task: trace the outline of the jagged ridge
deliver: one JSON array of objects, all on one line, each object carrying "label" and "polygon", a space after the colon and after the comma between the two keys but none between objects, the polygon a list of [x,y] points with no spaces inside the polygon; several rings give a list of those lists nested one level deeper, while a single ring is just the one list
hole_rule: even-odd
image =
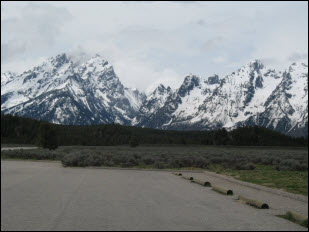
[{"label": "jagged ridge", "polygon": [[[267,68],[259,61],[256,60],[244,66],[232,74],[222,78],[215,75],[205,79],[191,74],[185,77],[183,84],[175,91],[164,97],[165,101],[163,104],[160,98],[161,107],[147,108],[151,115],[140,111],[136,118],[133,122],[138,126],[165,129],[191,130],[193,129],[204,130],[220,128],[224,127],[228,129],[249,125],[258,125],[273,129],[285,133],[308,136],[308,66],[304,64],[293,64],[283,73]],[[148,105],[147,99],[140,108],[143,109]]]},{"label": "jagged ridge", "polygon": [[143,100],[145,99],[145,95],[137,90],[134,90],[124,87],[115,73],[112,66],[98,55],[95,56],[85,62],[74,62],[65,54],[61,54],[57,56],[49,59],[41,65],[22,74],[9,79],[1,87],[1,112],[25,116],[57,123],[66,124],[89,124],[110,123],[114,122],[126,125],[130,125]]},{"label": "jagged ridge", "polygon": [[49,59],[41,65],[19,75],[7,72],[1,75],[1,112],[25,116],[62,124],[76,124],[85,125],[105,123],[116,123],[162,129],[191,130],[204,130],[222,128],[232,129],[243,125],[259,125],[296,136],[303,135],[308,136],[308,65],[301,63],[292,65],[282,73],[267,68],[258,60],[253,61],[231,74],[221,78],[217,75],[205,78],[191,74],[186,76],[181,86],[175,90],[160,84],[146,99],[146,95],[137,90],[124,87],[115,73],[113,67],[99,55],[83,61],[74,59],[63,53],[53,58]]}]

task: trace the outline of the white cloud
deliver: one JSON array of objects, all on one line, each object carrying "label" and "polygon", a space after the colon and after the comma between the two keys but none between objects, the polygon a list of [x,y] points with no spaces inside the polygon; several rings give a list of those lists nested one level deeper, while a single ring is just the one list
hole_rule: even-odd
[{"label": "white cloud", "polygon": [[226,55],[219,55],[221,56],[214,57],[212,61],[217,64],[225,63],[229,60],[228,59]]},{"label": "white cloud", "polygon": [[[71,18],[71,16],[65,8],[61,8],[50,5],[34,3],[29,3],[20,9],[20,14],[11,17],[7,16],[1,19],[1,32],[3,36],[1,39],[1,63],[7,63],[7,62],[26,59],[34,53],[44,53],[51,49],[56,42],[58,36],[61,36],[61,27],[65,22]],[[2,14],[6,15],[6,11],[4,9]]]},{"label": "white cloud", "polygon": [[308,64],[308,54],[307,52],[297,53],[299,52],[295,52],[291,54],[288,58],[289,61],[294,62],[307,62]]},{"label": "white cloud", "polygon": [[19,71],[26,66],[31,67],[31,60],[35,63],[42,57],[54,56],[61,52],[75,52],[81,49],[88,53],[99,53],[104,57],[115,67],[115,71],[126,86],[149,89],[158,82],[164,82],[179,85],[186,74],[191,72],[203,76],[207,76],[216,73],[223,75],[228,74],[253,59],[261,59],[268,65],[281,69],[287,68],[294,60],[308,60],[308,2],[194,2],[189,4],[182,2],[75,2],[60,2],[22,3],[6,2],[1,4],[1,42],[1,66],[4,70]]},{"label": "white cloud", "polygon": [[101,43],[97,41],[90,40],[86,42],[82,45],[76,45],[75,49],[69,55],[78,56],[82,53],[88,56],[92,56],[97,53],[107,60],[113,65],[115,72],[120,79],[123,84],[128,87],[137,88],[146,92],[147,93],[155,88],[160,83],[168,85],[173,88],[177,88],[181,84],[183,77],[173,70],[168,68],[163,69],[157,69],[152,63],[147,61],[143,59],[143,55],[140,50],[121,49],[117,45],[112,42],[107,43],[105,42]]},{"label": "white cloud", "polygon": [[49,57],[40,57],[38,58],[26,58],[22,60],[17,60],[13,62],[10,62],[5,64],[1,64],[1,71],[12,70],[16,73],[19,74],[23,73],[25,71],[31,70],[32,68],[41,64]]}]

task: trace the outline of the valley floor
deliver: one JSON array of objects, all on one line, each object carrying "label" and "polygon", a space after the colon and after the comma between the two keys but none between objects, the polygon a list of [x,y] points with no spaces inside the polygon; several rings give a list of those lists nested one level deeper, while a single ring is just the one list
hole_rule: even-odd
[{"label": "valley floor", "polygon": [[[233,188],[235,196],[227,196],[216,193],[209,188],[198,185],[165,171],[114,170],[86,168],[63,168],[59,162],[40,162],[12,161],[1,160],[1,230],[265,230],[307,231],[308,229],[276,216],[291,208],[301,213],[308,212],[308,198],[303,196],[304,200],[297,200],[292,198],[234,183],[214,175],[206,173],[184,173],[206,180],[210,180],[216,184]],[[266,210],[257,209],[241,203],[236,200],[238,194],[244,194],[264,200],[270,205],[270,209]]]}]

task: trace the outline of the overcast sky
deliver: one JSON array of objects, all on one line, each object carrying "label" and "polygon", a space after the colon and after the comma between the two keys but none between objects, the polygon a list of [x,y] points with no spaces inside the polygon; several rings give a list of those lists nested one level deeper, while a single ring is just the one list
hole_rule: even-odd
[{"label": "overcast sky", "polygon": [[192,73],[206,77],[215,73],[224,76],[236,70],[245,64],[255,59],[260,59],[265,65],[280,70],[284,70],[292,63],[296,61],[308,62],[308,1],[302,2],[1,2],[1,72],[7,71],[22,72],[31,68],[46,58],[65,52],[71,54],[76,54],[83,52],[92,54],[99,53],[114,66],[115,71],[125,86],[136,87],[142,90],[151,88],[161,82],[176,87],[182,82],[185,74]]}]

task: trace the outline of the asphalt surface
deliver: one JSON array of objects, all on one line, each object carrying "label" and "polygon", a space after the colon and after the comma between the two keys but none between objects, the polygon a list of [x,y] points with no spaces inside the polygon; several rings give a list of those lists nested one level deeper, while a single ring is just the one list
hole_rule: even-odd
[{"label": "asphalt surface", "polygon": [[64,168],[58,163],[41,162],[7,161],[1,160],[1,230],[245,230],[278,230],[295,231],[300,230],[307,231],[307,229],[284,219],[274,216],[270,211],[257,209],[240,203],[232,197],[219,194],[210,189],[190,182],[168,172],[160,172],[125,170],[90,169],[84,168]]}]

